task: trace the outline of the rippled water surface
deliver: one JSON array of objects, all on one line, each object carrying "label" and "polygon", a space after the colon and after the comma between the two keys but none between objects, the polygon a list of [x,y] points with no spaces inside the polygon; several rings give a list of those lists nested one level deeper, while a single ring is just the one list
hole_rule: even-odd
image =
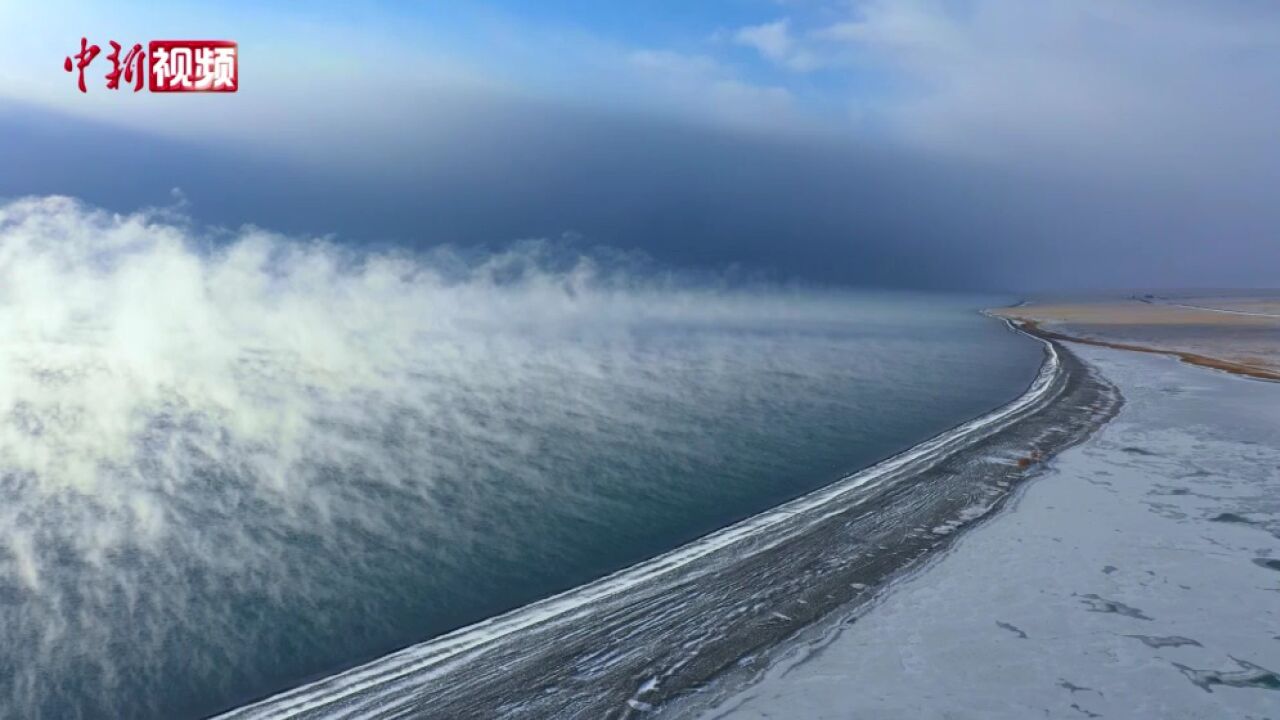
[{"label": "rippled water surface", "polygon": [[290,240],[253,229],[213,238],[170,216],[115,216],[55,197],[0,205],[0,518],[0,689],[5,707],[23,717],[166,717],[209,714],[332,672],[608,573],[838,478],[1007,401],[1025,389],[1040,364],[1040,346],[974,311],[1001,298],[725,287],[557,258],[535,243],[485,257],[355,255],[331,244]]}]

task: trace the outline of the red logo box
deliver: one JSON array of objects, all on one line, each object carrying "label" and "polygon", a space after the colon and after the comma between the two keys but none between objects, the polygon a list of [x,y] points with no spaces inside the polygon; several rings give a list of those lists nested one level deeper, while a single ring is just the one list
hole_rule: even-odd
[{"label": "red logo box", "polygon": [[196,40],[150,41],[148,50],[149,70],[149,88],[151,92],[236,92],[238,88],[238,44],[230,41]]}]

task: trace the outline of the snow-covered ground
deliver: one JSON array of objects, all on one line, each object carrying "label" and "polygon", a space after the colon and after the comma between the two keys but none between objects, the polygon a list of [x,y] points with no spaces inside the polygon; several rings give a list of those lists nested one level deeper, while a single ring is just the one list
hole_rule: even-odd
[{"label": "snow-covered ground", "polygon": [[1280,718],[1280,384],[1244,379],[1180,363],[1170,358],[1076,345],[1073,349],[1100,368],[1123,392],[1127,401],[1119,416],[1086,443],[1061,454],[996,517],[965,535],[952,549],[886,591],[872,607],[813,628],[758,661],[763,670],[755,682],[731,693],[704,718],[1013,718]]}]

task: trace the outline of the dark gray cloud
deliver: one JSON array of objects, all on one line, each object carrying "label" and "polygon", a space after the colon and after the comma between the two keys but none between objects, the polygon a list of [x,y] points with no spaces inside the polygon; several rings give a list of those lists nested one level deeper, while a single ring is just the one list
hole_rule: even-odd
[{"label": "dark gray cloud", "polygon": [[391,138],[401,153],[372,162],[329,162],[323,155],[286,161],[231,146],[218,150],[9,104],[0,119],[0,195],[70,194],[115,211],[171,203],[170,189],[181,187],[196,221],[229,226],[251,223],[287,233],[334,234],[344,243],[392,243],[423,248],[441,244],[494,247],[520,238],[574,236],[580,243],[642,250],[664,265],[712,269],[732,265],[778,278],[828,283],[944,288],[1036,288],[1266,285],[1280,253],[1268,233],[1278,219],[1264,188],[1202,186],[1185,178],[1136,177],[1124,172],[1063,173],[933,155],[885,144],[867,148],[829,141],[788,140],[537,103],[496,101],[475,102],[430,144]]}]

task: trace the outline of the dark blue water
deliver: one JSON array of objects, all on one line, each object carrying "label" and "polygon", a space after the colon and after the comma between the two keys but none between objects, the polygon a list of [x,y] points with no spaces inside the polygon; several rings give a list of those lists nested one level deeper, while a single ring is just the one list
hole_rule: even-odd
[{"label": "dark blue water", "polygon": [[195,253],[163,228],[112,235],[78,208],[29,208],[34,223],[0,223],[0,277],[8,291],[0,305],[1,363],[7,382],[0,407],[0,519],[7,540],[0,561],[0,700],[11,715],[27,717],[173,717],[211,714],[339,670],[617,570],[832,481],[1004,403],[1025,390],[1041,361],[1041,347],[975,312],[1001,298],[721,289],[632,277],[601,280],[582,270],[525,273],[514,281],[483,268],[444,277],[423,261],[376,257],[354,266],[328,249],[245,236],[215,255]]}]

